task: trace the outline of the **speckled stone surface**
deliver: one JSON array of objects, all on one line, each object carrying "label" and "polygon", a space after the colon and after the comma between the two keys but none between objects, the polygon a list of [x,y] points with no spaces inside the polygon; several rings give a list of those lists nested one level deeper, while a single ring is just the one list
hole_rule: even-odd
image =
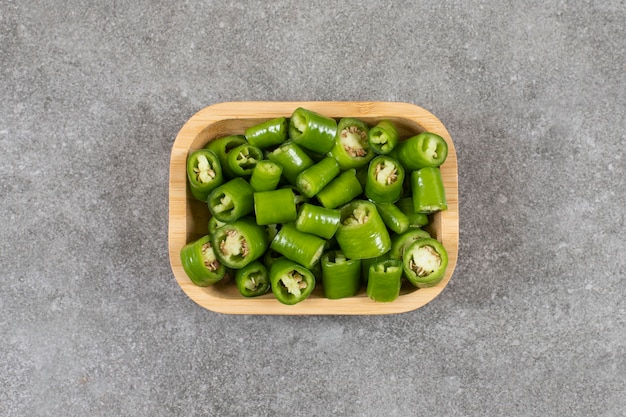
[{"label": "speckled stone surface", "polygon": [[[623,416],[626,408],[625,238],[626,8],[624,1],[519,2],[477,1],[294,2],[115,1],[111,2],[6,0],[0,3],[0,415],[5,416],[479,416]],[[452,281],[437,299],[417,311],[392,316],[320,317],[233,316],[216,314],[199,307],[184,294],[174,280],[167,255],[168,156],[178,129],[193,113],[212,103],[241,100],[351,100],[411,102],[431,110],[450,130],[459,156],[460,256]]]}]

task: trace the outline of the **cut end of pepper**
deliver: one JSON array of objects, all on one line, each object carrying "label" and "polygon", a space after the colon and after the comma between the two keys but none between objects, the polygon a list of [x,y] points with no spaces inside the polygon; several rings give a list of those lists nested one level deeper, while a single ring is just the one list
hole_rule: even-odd
[{"label": "cut end of pepper", "polygon": [[357,225],[364,224],[368,221],[370,213],[367,207],[362,206],[358,206],[353,210],[352,214],[343,221],[343,224],[347,226],[352,225]]},{"label": "cut end of pepper", "polygon": [[201,248],[202,258],[203,262],[207,269],[213,272],[217,270],[220,266],[219,262],[211,244],[207,242],[207,243],[203,244]]},{"label": "cut end of pepper", "polygon": [[441,257],[434,248],[428,245],[426,245],[418,248],[410,253],[409,254],[410,259],[409,264],[409,268],[415,272],[418,277],[424,277],[431,274],[441,266]]},{"label": "cut end of pepper", "polygon": [[225,235],[225,237],[220,243],[220,250],[223,255],[231,257],[235,257],[239,256],[244,257],[248,254],[249,251],[248,244],[245,238],[235,230],[228,230]]},{"label": "cut end of pepper", "polygon": [[222,214],[226,214],[234,209],[234,204],[230,196],[224,194],[220,194],[222,195],[217,196],[216,201],[219,201],[219,203],[215,204],[214,207],[215,212]]},{"label": "cut end of pepper", "polygon": [[297,131],[300,135],[301,134],[306,130],[307,126],[307,121],[303,114],[297,111],[292,115],[292,120],[293,126]]},{"label": "cut end of pepper", "polygon": [[396,182],[398,177],[397,166],[392,162],[388,160],[384,160],[376,165],[374,173],[377,182],[383,185],[390,185]]},{"label": "cut end of pepper", "polygon": [[266,284],[266,279],[262,273],[256,272],[249,275],[247,280],[243,284],[246,289],[252,292],[257,291],[258,289]]},{"label": "cut end of pepper", "polygon": [[300,297],[302,293],[301,289],[302,290],[307,288],[307,284],[305,280],[304,281],[304,276],[295,270],[293,270],[281,277],[280,281],[284,286],[288,292],[296,297]]},{"label": "cut end of pepper", "polygon": [[423,150],[424,154],[428,156],[434,160],[437,159],[437,145],[435,141],[424,141],[424,145]]},{"label": "cut end of pepper", "polygon": [[346,152],[346,153],[352,157],[363,157],[367,155],[367,147],[368,133],[358,128],[357,126],[352,125],[347,127],[340,132],[340,141]]},{"label": "cut end of pepper", "polygon": [[245,170],[247,169],[254,168],[258,162],[256,158],[252,155],[250,153],[248,149],[244,148],[238,154],[236,159],[237,163],[241,168]]},{"label": "cut end of pepper", "polygon": [[196,175],[196,180],[201,183],[208,183],[212,181],[216,177],[216,173],[205,155],[199,155],[197,159],[197,164],[193,171]]}]

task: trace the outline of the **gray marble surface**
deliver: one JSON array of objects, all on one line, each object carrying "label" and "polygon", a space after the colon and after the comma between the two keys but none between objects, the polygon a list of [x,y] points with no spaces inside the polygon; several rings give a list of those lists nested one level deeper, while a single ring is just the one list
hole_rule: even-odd
[{"label": "gray marble surface", "polygon": [[[626,11],[625,1],[490,1],[308,2],[125,1],[6,1],[0,2],[0,416],[419,416],[623,416],[626,408],[625,239]],[[230,316],[212,313],[191,302],[174,281],[167,254],[168,174],[170,149],[181,125],[199,109],[217,102],[244,100],[353,100],[410,102],[427,108],[444,121],[459,152],[460,257],[451,283],[435,301],[413,312],[389,316],[325,317]]]}]

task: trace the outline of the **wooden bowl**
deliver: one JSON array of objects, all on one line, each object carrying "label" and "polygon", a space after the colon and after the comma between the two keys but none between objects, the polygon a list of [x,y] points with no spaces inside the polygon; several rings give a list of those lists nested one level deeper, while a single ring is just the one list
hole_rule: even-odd
[{"label": "wooden bowl", "polygon": [[[216,312],[232,314],[328,315],[365,315],[398,313],[414,310],[433,300],[447,285],[453,273],[458,255],[458,181],[456,152],[450,136],[443,124],[430,112],[413,104],[389,102],[230,102],[217,104],[204,108],[188,120],[177,135],[171,153],[169,191],[169,254],[173,272],[178,284],[191,299],[203,307]],[[363,287],[355,297],[336,300],[325,299],[320,281],[309,298],[295,305],[284,305],[277,301],[272,293],[257,298],[246,298],[240,295],[232,279],[228,278],[210,287],[198,287],[189,280],[181,265],[180,252],[184,244],[207,234],[209,214],[206,205],[192,198],[186,182],[186,159],[190,152],[204,147],[209,141],[226,135],[243,134],[245,129],[266,120],[283,116],[288,118],[297,107],[306,108],[332,118],[351,117],[358,118],[372,125],[383,119],[391,119],[396,125],[402,139],[426,131],[433,132],[443,137],[448,143],[449,151],[447,159],[441,167],[448,205],[448,210],[434,214],[427,230],[445,246],[449,256],[449,262],[444,279],[437,285],[431,288],[417,289],[408,283],[404,283],[399,297],[391,303],[377,303],[368,298]]]}]

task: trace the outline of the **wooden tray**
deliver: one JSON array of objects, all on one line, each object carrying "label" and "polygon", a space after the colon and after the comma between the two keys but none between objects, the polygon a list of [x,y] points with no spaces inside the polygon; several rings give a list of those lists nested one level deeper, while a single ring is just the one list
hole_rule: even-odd
[{"label": "wooden tray", "polygon": [[[178,284],[191,299],[203,307],[216,312],[235,314],[326,315],[365,315],[398,313],[414,310],[433,300],[445,287],[453,274],[458,255],[458,236],[459,232],[457,158],[453,142],[444,125],[430,112],[413,104],[389,102],[229,102],[212,105],[201,110],[188,120],[177,135],[171,153],[169,191],[169,254],[173,272]],[[206,234],[210,215],[206,205],[191,198],[186,181],[186,160],[189,152],[201,148],[211,140],[227,135],[242,134],[246,128],[266,120],[283,116],[289,117],[297,107],[303,107],[332,118],[355,117],[373,124],[383,119],[391,119],[398,128],[401,138],[411,136],[423,131],[435,132],[447,141],[449,148],[448,156],[441,168],[449,209],[435,214],[427,230],[445,246],[449,256],[449,262],[444,279],[434,288],[417,289],[406,282],[403,286],[399,298],[390,303],[376,303],[368,298],[363,287],[355,297],[336,300],[324,299],[320,282],[309,298],[298,304],[291,306],[280,304],[271,293],[257,298],[245,298],[240,295],[232,279],[227,279],[207,288],[197,287],[187,277],[181,265],[180,251],[185,244]]]}]

